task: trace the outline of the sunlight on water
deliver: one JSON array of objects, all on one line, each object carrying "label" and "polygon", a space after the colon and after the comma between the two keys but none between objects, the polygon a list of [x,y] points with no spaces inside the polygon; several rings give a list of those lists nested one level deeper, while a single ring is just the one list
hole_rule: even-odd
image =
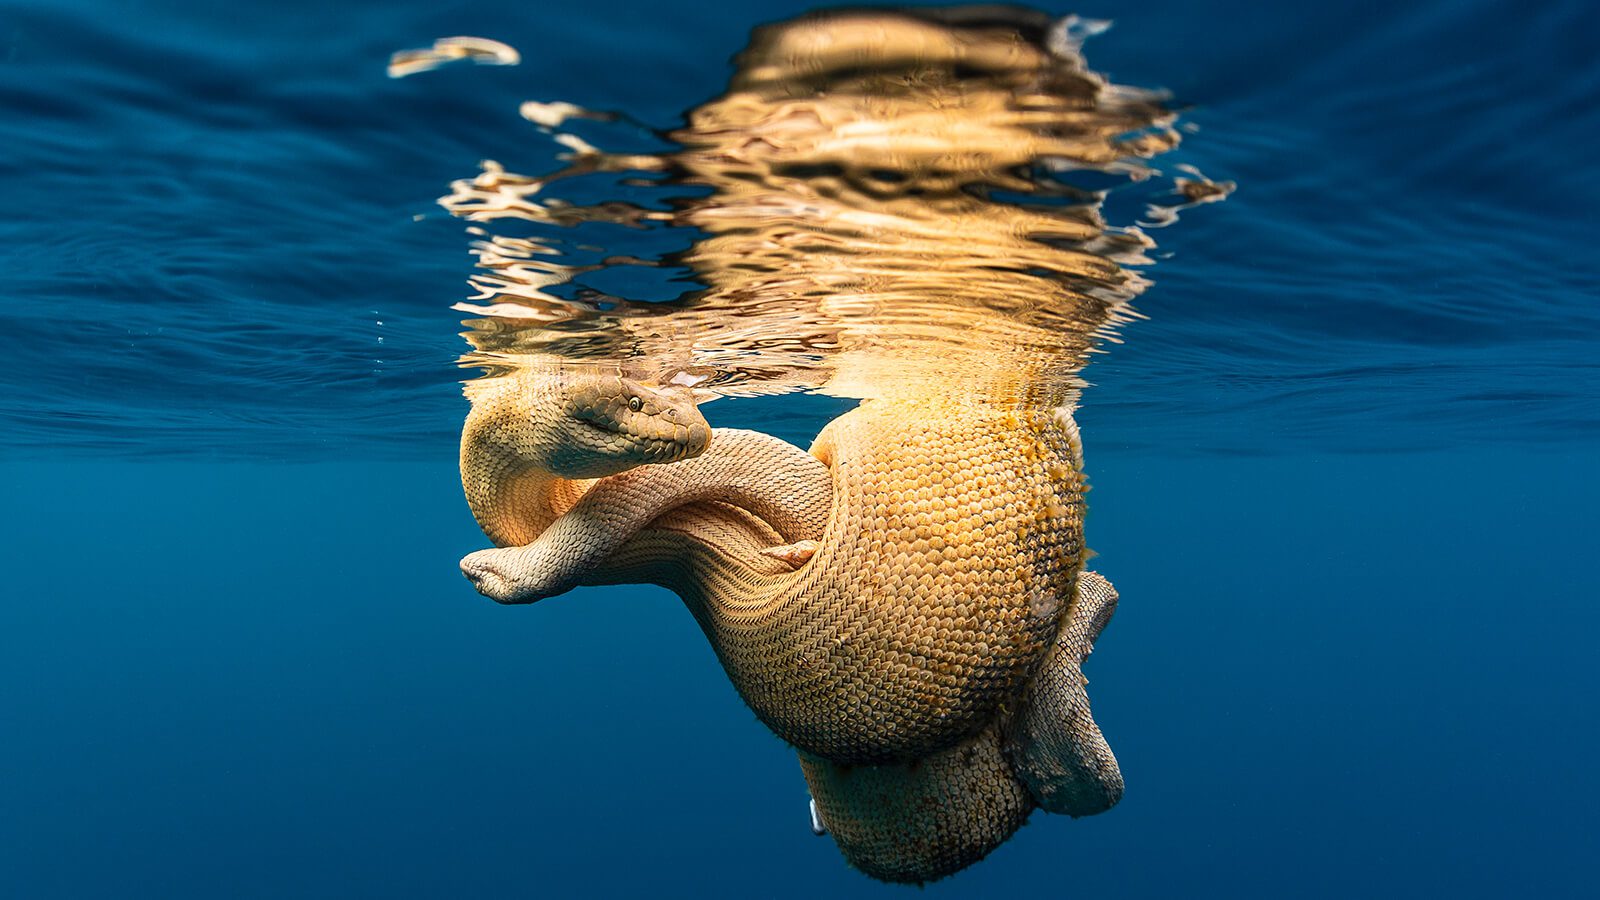
[{"label": "sunlight on water", "polygon": [[485,38],[459,36],[438,39],[430,48],[400,51],[393,54],[387,71],[390,78],[400,78],[434,69],[453,62],[464,61],[489,65],[516,65],[520,63],[520,55],[515,49],[503,43]]},{"label": "sunlight on water", "polygon": [[[674,351],[722,393],[795,390],[863,394],[861,368],[829,358],[901,339],[892,368],[908,375],[936,348],[1035,346],[1052,319],[1129,339],[1080,375],[1098,385],[1083,401],[1100,437],[1121,448],[1227,454],[1302,449],[1441,449],[1479,443],[1560,446],[1600,431],[1594,196],[1583,155],[1595,130],[1586,46],[1594,5],[1568,1],[1505,32],[1506,3],[1443,4],[1351,31],[1327,8],[1228,18],[1173,2],[1131,10],[1102,38],[1099,23],[1024,12],[923,13],[871,38],[890,53],[945,52],[919,69],[880,55],[849,71],[840,60],[877,52],[865,43],[828,45],[826,66],[803,42],[804,21],[764,30],[733,73],[726,61],[758,24],[796,11],[781,4],[616,17],[590,9],[483,8],[471,16],[369,3],[323,8],[340,27],[312,29],[269,11],[174,1],[131,30],[94,0],[67,0],[15,10],[0,77],[11,215],[3,246],[13,302],[0,309],[9,367],[0,376],[0,453],[317,460],[359,454],[421,460],[445,452],[461,410],[455,301],[471,304],[486,366],[535,350],[564,358],[659,357],[641,318],[679,330]],[[469,293],[460,221],[434,202],[442,192],[478,214],[483,264]],[[761,318],[820,288],[802,326],[766,329]],[[952,334],[954,319],[1002,304],[1011,319]],[[1045,333],[1045,351],[1079,357],[1094,340]],[[1457,57],[1409,53],[1435,25]],[[768,201],[793,232],[757,236]],[[1247,190],[1220,207],[1184,209],[1226,193],[1231,178]],[[1037,383],[1055,383],[1074,363],[1056,359]],[[928,222],[983,220],[964,235]],[[1170,101],[1120,84],[1172,87]],[[927,232],[973,256],[930,248]],[[922,145],[906,135],[914,121],[931,128]],[[1149,321],[1126,323],[1128,296]]]},{"label": "sunlight on water", "polygon": [[[689,373],[700,391],[727,396],[805,390],[854,399],[924,392],[1067,403],[1090,353],[1136,315],[1130,303],[1146,286],[1154,241],[1140,225],[1107,223],[1101,209],[1108,192],[1142,183],[1149,198],[1146,226],[1168,224],[1182,207],[1222,198],[1232,189],[1194,171],[1165,183],[1152,160],[1180,143],[1175,117],[1156,92],[1111,83],[1088,68],[1079,45],[1105,23],[1019,18],[854,13],[810,17],[758,29],[724,95],[698,106],[669,137],[680,149],[662,154],[608,154],[574,133],[553,133],[569,151],[560,171],[527,177],[487,161],[480,176],[455,182],[443,206],[474,224],[477,293],[455,308],[473,314],[465,364],[497,370],[568,360],[645,363],[644,374]],[[601,287],[613,271],[667,270],[673,282],[700,285],[661,301],[618,296]],[[683,231],[688,247],[643,258],[619,246],[616,228]],[[566,103],[529,103],[523,117],[554,130],[571,118],[614,119]],[[566,199],[562,188],[580,178],[603,178],[618,194],[646,192],[654,201]]]}]

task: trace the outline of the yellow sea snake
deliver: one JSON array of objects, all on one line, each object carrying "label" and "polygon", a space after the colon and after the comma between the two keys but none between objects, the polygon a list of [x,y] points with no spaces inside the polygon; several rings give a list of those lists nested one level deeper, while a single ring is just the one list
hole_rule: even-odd
[{"label": "yellow sea snake", "polygon": [[[848,860],[867,873],[886,880],[923,882],[956,871],[986,854],[1020,826],[1037,803],[1050,811],[1083,816],[1107,809],[1121,796],[1122,784],[1116,762],[1090,716],[1079,667],[1115,604],[1115,591],[1100,577],[1085,572],[1045,664],[1027,687],[972,737],[939,752],[887,764],[854,766],[802,751],[801,763],[822,817]],[[830,476],[820,461],[777,439],[754,432],[718,430],[711,454],[672,466],[640,469],[602,481],[528,547],[472,554],[462,566],[484,592],[501,600],[529,600],[562,592],[579,583],[654,582],[676,589],[688,601],[717,646],[717,617],[707,599],[731,573],[773,577],[798,564],[803,570],[827,533],[831,510]],[[770,545],[798,538],[798,550],[773,555]],[[676,410],[678,421],[689,419],[688,410]],[[657,410],[671,407],[651,396]]]},{"label": "yellow sea snake", "polygon": [[[773,731],[803,751],[840,764],[875,764],[920,759],[972,736],[992,721],[1002,703],[1019,695],[1050,649],[1083,560],[1081,479],[1075,435],[1056,412],[1015,405],[919,399],[868,400],[826,426],[810,452],[828,472],[827,520],[810,561],[794,571],[757,571],[716,553],[698,560],[693,576],[673,584],[694,612],[741,696]],[[641,528],[667,509],[695,500],[725,499],[748,508],[763,491],[780,498],[755,513],[771,525],[795,505],[789,494],[821,482],[802,471],[784,484],[768,459],[748,448],[777,440],[754,432],[717,432],[711,453],[632,479],[644,489],[559,522],[564,531],[523,548],[472,554],[462,567],[483,593],[501,602],[530,602],[573,587],[571,579],[546,584],[550,571],[573,571],[561,556],[600,545],[606,535]],[[574,489],[552,490],[532,460],[562,457],[550,447],[574,430],[549,426],[550,413],[521,405],[536,400],[573,412],[570,380],[552,396],[541,387],[501,389],[493,403],[474,406],[463,436],[462,476],[475,513],[496,543],[517,543],[528,535],[510,521],[509,499],[529,497],[538,522],[567,510]],[[659,416],[679,429],[690,409],[661,400]],[[742,485],[742,498],[705,493]],[[631,386],[642,408],[658,400]],[[599,470],[582,464],[566,470],[591,476]],[[657,460],[691,454],[676,446]]]}]

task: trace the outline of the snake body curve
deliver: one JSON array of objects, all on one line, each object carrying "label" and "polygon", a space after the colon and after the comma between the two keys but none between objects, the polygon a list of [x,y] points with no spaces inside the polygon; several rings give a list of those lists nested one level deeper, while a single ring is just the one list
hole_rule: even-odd
[{"label": "snake body curve", "polygon": [[[625,436],[651,452],[617,450],[611,437],[559,463],[565,473],[616,471],[626,461],[678,460],[669,466],[641,466],[595,481],[566,480],[545,468],[550,451],[537,462],[500,459],[515,442],[495,430],[553,430],[523,406],[532,398],[549,406],[559,400],[570,417],[576,399],[600,396],[613,407],[620,403],[616,384],[569,377],[543,391],[520,387],[474,409],[472,440],[489,446],[463,446],[463,482],[468,485],[485,462],[525,479],[520,493],[499,494],[524,503],[489,520],[510,535],[507,518],[536,535],[525,545],[474,553],[462,564],[481,591],[504,602],[527,602],[584,584],[646,582],[664,585],[685,598],[744,698],[779,734],[798,714],[830,737],[860,726],[850,714],[816,717],[840,676],[819,679],[824,689],[809,696],[791,684],[816,664],[797,643],[787,669],[768,631],[774,624],[830,619],[826,611],[806,607],[807,597],[829,581],[820,577],[825,559],[838,558],[843,534],[869,533],[881,543],[889,522],[935,526],[909,535],[911,553],[950,559],[929,537],[950,534],[960,522],[989,542],[996,518],[970,514],[981,501],[953,504],[983,529],[905,488],[875,491],[840,476],[884,465],[864,447],[896,427],[903,442],[941,433],[904,424],[917,407],[867,404],[824,429],[811,453],[762,433],[721,428],[709,435],[710,451],[691,426],[661,448],[659,423],[638,420],[614,426],[647,434]],[[960,870],[1002,843],[1038,808],[1077,816],[1102,811],[1116,802],[1122,791],[1121,772],[1089,714],[1080,666],[1116,601],[1109,583],[1081,569],[1079,549],[1063,572],[1070,602],[1050,604],[1042,666],[1022,674],[973,730],[935,749],[869,762],[820,754],[798,744],[801,765],[821,817],[848,861],[874,878],[924,883]],[[946,444],[987,446],[982,438],[1007,433],[1024,466],[1077,490],[1082,484],[1054,468],[1079,459],[1075,431],[1052,419],[993,408],[966,412]],[[905,619],[887,616],[873,630],[833,634],[836,648],[854,638],[881,649],[897,638],[899,651],[935,650],[949,636],[917,626],[897,634]],[[979,465],[964,492],[948,475],[931,497],[986,493],[1009,478],[1030,486],[1041,503],[1034,522],[1058,520],[1062,493]],[[665,410],[686,400],[620,381],[623,395],[652,405],[643,417],[695,423],[699,413]],[[1033,532],[1015,521],[1016,490],[1005,521],[1019,542],[1081,539],[1079,530]],[[909,719],[927,708],[894,694],[890,678],[854,688],[866,694],[890,684],[878,699]],[[839,505],[869,497],[881,515],[839,518]],[[542,480],[546,506],[529,504],[527,483]],[[797,557],[771,553],[774,544],[808,544]],[[1042,618],[1037,598],[1023,623]],[[1018,447],[1017,432],[1036,436]],[[763,704],[777,697],[779,715]],[[543,524],[529,516],[542,507]]]},{"label": "snake body curve", "polygon": [[[1036,807],[1076,816],[1099,813],[1117,802],[1123,787],[1116,761],[1089,713],[1080,667],[1115,606],[1116,594],[1106,580],[1088,571],[1078,576],[1074,598],[1048,657],[1021,697],[972,738],[922,759],[870,766],[843,765],[802,751],[799,761],[822,818],[848,862],[869,874],[888,881],[926,882],[965,868],[1007,839]],[[607,479],[530,547],[477,553],[466,565],[486,563],[522,573],[526,589],[542,578],[543,590],[558,591],[574,584],[655,582],[679,592],[707,625],[695,598],[704,597],[706,572],[734,563],[770,575],[788,568],[762,551],[776,541],[820,536],[827,518],[828,473],[817,461],[784,442],[759,433],[718,430],[711,454],[669,467],[653,467]],[[726,491],[707,490],[733,475],[719,454],[761,462],[760,470],[774,476],[752,484],[731,480]],[[781,500],[776,528],[765,519]],[[631,520],[604,511],[634,510]]]},{"label": "snake body curve", "polygon": [[[821,432],[811,451],[831,475],[829,513],[814,556],[797,571],[759,571],[725,555],[671,548],[694,557],[693,574],[670,585],[687,600],[742,697],[774,732],[803,751],[842,764],[878,764],[919,759],[968,739],[992,721],[1001,703],[1019,694],[1052,645],[1082,560],[1082,483],[1074,432],[1062,426],[1053,412],[975,403],[964,406],[918,400],[873,400],[839,417]],[[529,602],[573,586],[541,581],[549,567],[529,551],[540,546],[563,553],[562,535],[522,548],[468,557],[463,568],[485,594],[503,602]],[[603,493],[573,504],[585,516],[608,522],[612,536],[625,520],[640,528],[682,498],[654,505]],[[692,481],[703,458],[654,469],[656,480],[676,473]],[[742,460],[733,446],[713,450],[710,457],[738,470]],[[744,460],[752,481],[761,482],[767,464],[759,457]]]}]

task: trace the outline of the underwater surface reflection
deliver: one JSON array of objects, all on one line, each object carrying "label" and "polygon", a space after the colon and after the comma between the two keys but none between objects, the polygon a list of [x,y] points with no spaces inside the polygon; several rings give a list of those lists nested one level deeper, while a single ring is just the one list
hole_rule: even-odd
[{"label": "underwater surface reflection", "polygon": [[[1182,206],[1223,198],[1233,187],[1196,177],[1162,178],[1146,161],[1179,144],[1177,120],[1158,93],[1110,83],[1087,67],[1078,48],[1097,23],[986,9],[938,13],[815,16],[757,30],[725,94],[696,108],[669,138],[682,149],[662,154],[607,154],[573,133],[554,133],[569,148],[564,169],[540,177],[512,174],[493,161],[440,202],[454,214],[475,222],[478,294],[456,308],[487,317],[469,322],[474,352],[463,363],[497,370],[567,360],[600,360],[668,373],[711,398],[812,390],[849,399],[919,394],[1005,398],[1027,395],[1039,404],[1068,404],[1089,354],[1134,315],[1129,303],[1149,282],[1140,272],[1156,244],[1138,223],[1108,224],[1101,205],[1115,183],[1148,182],[1149,217],[1165,225]],[[651,281],[699,285],[665,298],[635,298],[605,290],[622,267],[665,269]],[[604,226],[651,230],[690,229],[686,248],[648,258],[626,252],[642,239]],[[564,104],[558,114],[530,113],[550,132],[570,118],[616,118]],[[560,189],[571,179],[586,179],[583,201],[564,200]],[[543,226],[505,235],[506,220]]]}]

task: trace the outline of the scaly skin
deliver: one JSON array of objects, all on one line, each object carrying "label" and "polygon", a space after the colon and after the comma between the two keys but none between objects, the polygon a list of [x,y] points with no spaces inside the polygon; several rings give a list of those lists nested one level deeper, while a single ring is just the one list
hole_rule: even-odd
[{"label": "scaly skin", "polygon": [[[507,601],[530,600],[563,592],[579,584],[646,582],[665,585],[683,596],[733,675],[741,657],[728,650],[742,638],[760,641],[772,598],[741,608],[759,587],[805,580],[842,527],[834,513],[837,498],[853,496],[834,476],[870,456],[857,449],[851,429],[871,430],[877,408],[840,418],[817,441],[820,459],[762,433],[724,429],[715,432],[712,452],[668,466],[641,467],[599,481],[527,546],[474,553],[463,560],[463,569],[485,593]],[[883,880],[921,882],[942,877],[976,861],[1010,836],[1036,806],[1077,816],[1103,811],[1122,793],[1121,772],[1088,712],[1080,666],[1115,605],[1115,591],[1095,574],[1077,575],[1077,590],[1040,671],[970,736],[943,750],[875,765],[852,765],[802,750],[801,763],[822,817],[849,862]],[[515,432],[552,419],[517,408],[517,402],[552,396],[524,391],[498,394],[493,416],[474,413],[474,436],[502,449],[510,443],[494,433],[496,420]],[[980,423],[993,420],[1014,431],[1039,419],[990,409],[966,414]],[[568,377],[559,393],[564,399],[615,394],[613,389]],[[914,507],[917,498],[891,492],[881,502]],[[758,686],[735,677],[738,689],[777,692],[782,685]],[[560,438],[532,439],[524,432],[521,445],[544,448]],[[1077,459],[1075,432],[1062,428],[1067,450]],[[787,541],[792,549],[776,558],[762,554]],[[474,448],[462,458],[484,462],[485,448]]]},{"label": "scaly skin", "polygon": [[1103,812],[1120,800],[1124,784],[1114,756],[1090,714],[1080,666],[1116,606],[1117,595],[1110,583],[1093,572],[1081,573],[1072,606],[1052,651],[1013,713],[1002,715],[971,740],[910,764],[850,767],[801,754],[801,766],[823,822],[850,863],[873,877],[888,881],[920,883],[943,877],[974,863],[1011,836],[1035,807],[1075,817]]},{"label": "scaly skin", "polygon": [[[1081,489],[1075,433],[1056,412],[978,403],[967,405],[912,399],[868,401],[828,425],[811,451],[831,471],[831,503],[814,557],[797,571],[758,571],[720,554],[703,554],[671,585],[685,597],[743,698],[774,732],[806,753],[842,764],[883,764],[923,758],[969,739],[994,720],[1002,703],[1019,695],[1053,644],[1083,558]],[[485,594],[503,602],[529,602],[572,587],[571,579],[548,583],[551,540],[520,549],[472,555],[463,568]],[[604,514],[606,527],[591,528],[585,540],[641,527],[684,497],[667,491],[652,505],[643,495],[590,504],[585,516]],[[698,459],[656,473],[694,480]],[[737,471],[741,458],[718,448],[709,457]],[[747,463],[755,483],[765,474],[760,462]]]},{"label": "scaly skin", "polygon": [[821,461],[788,443],[760,432],[732,429],[715,429],[712,452],[668,466],[642,467],[605,478],[525,546],[481,551],[465,556],[460,567],[479,591],[501,602],[527,602],[561,594],[579,585],[591,583],[628,539],[667,511],[704,501],[716,501],[748,511],[771,530],[772,545],[820,537],[827,523],[832,499],[830,474]]},{"label": "scaly skin", "polygon": [[[972,864],[1009,838],[1036,808],[1077,817],[1106,811],[1120,799],[1124,784],[1114,756],[1090,714],[1081,665],[1114,610],[1117,598],[1114,588],[1096,573],[1082,572],[1066,620],[1044,665],[1022,696],[978,734],[948,749],[914,761],[872,766],[845,766],[805,753],[799,754],[801,767],[824,823],[849,864],[880,880],[914,883],[934,881]],[[753,571],[781,572],[785,565],[762,554],[777,533],[743,510],[726,504],[692,503],[665,513],[615,551],[583,580],[583,584],[656,583],[690,596],[706,568],[737,559]]]},{"label": "scaly skin", "polygon": [[[1115,590],[1097,574],[1079,574],[1075,598],[1045,664],[1019,699],[974,737],[920,760],[873,766],[847,766],[802,753],[801,765],[822,818],[849,863],[882,880],[920,883],[943,877],[975,862],[1009,837],[1035,807],[1079,817],[1104,811],[1120,799],[1122,782],[1116,761],[1090,715],[1080,666],[1115,607]],[[761,485],[784,484],[770,496],[754,498],[753,506],[766,509],[780,496],[790,500],[784,534],[737,504],[684,498],[721,476],[710,457],[606,479],[534,547],[483,553],[542,573],[548,584],[658,583],[691,599],[706,594],[706,574],[739,563],[754,573],[774,575],[789,565],[764,555],[770,544],[796,534],[821,534],[827,518],[827,473],[793,447],[761,434],[717,431],[714,447],[756,461],[775,478],[725,493],[748,502]],[[603,509],[640,508],[670,507],[637,532],[633,521],[602,514]],[[581,541],[596,541],[602,546],[585,555]],[[808,479],[819,482],[810,490],[796,483]]]}]

